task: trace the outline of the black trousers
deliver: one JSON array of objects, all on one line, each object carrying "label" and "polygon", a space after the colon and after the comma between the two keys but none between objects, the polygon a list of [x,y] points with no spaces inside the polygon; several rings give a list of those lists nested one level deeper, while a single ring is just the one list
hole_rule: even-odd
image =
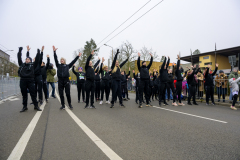
[{"label": "black trousers", "polygon": [[90,91],[91,93],[91,105],[95,104],[94,103],[94,93],[95,85],[94,81],[86,80],[85,84],[86,96],[86,105],[89,105],[89,101]]},{"label": "black trousers", "polygon": [[110,93],[109,81],[107,80],[102,80],[101,83],[101,101],[103,101],[104,93],[105,90],[106,97],[106,101],[110,100],[109,99],[109,91]]},{"label": "black trousers", "polygon": [[167,83],[162,83],[162,81],[159,87],[159,103],[160,105],[163,98],[164,102],[165,103],[166,103],[165,94],[166,93]]},{"label": "black trousers", "polygon": [[136,103],[139,99],[139,86],[136,86],[135,88],[136,96],[136,101],[135,99]]},{"label": "black trousers", "polygon": [[96,99],[100,99],[100,81],[95,81],[95,97]]},{"label": "black trousers", "polygon": [[232,106],[235,106],[236,100],[237,102],[238,95],[236,93],[234,96],[233,94],[233,99]]},{"label": "black trousers", "polygon": [[119,103],[122,104],[122,100],[121,89],[121,81],[119,80],[120,81],[116,80],[112,80],[112,99],[111,103],[114,104],[114,100],[115,102],[117,95],[119,99]]},{"label": "black trousers", "polygon": [[125,93],[124,99],[126,95],[128,98],[127,93],[127,84],[121,84],[121,91],[123,96]]},{"label": "black trousers", "polygon": [[141,80],[140,78],[139,89],[139,102],[142,103],[143,99],[143,92],[144,92],[146,100],[146,103],[149,104],[150,97],[149,92],[149,81],[151,80]]},{"label": "black trousers", "polygon": [[154,85],[152,97],[153,99],[155,95],[155,100],[157,97],[157,92],[159,88],[159,87],[160,86]]},{"label": "black trousers", "polygon": [[42,86],[45,97],[45,99],[48,99],[48,92],[47,83],[46,79],[42,81],[44,82],[42,83],[43,85]]},{"label": "black trousers", "polygon": [[61,78],[59,79],[58,80],[58,89],[61,101],[61,105],[63,106],[65,105],[64,94],[63,92],[65,88],[65,93],[67,98],[68,104],[71,105],[70,89],[70,83],[68,78],[63,79]]},{"label": "black trousers", "polygon": [[83,102],[85,99],[85,83],[77,83],[78,99],[78,101],[80,101],[81,93],[82,93]]},{"label": "black trousers", "polygon": [[176,97],[176,91],[174,87],[174,83],[168,83],[167,86],[168,99],[170,99],[170,88],[172,90],[173,102],[174,103],[175,102],[177,98]]},{"label": "black trousers", "polygon": [[181,103],[181,99],[182,85],[182,81],[177,81],[176,84],[176,93],[178,97],[178,102]]},{"label": "black trousers", "polygon": [[209,97],[211,97],[211,100],[214,104],[214,96],[213,98],[214,91],[214,86],[207,86],[205,87],[206,93],[206,103],[209,103]]},{"label": "black trousers", "polygon": [[193,98],[193,103],[196,103],[196,99],[195,101],[196,95],[196,86],[195,85],[193,86],[189,85],[189,90],[188,103],[190,103],[192,96]]},{"label": "black trousers", "polygon": [[149,86],[149,100],[150,100],[153,94],[153,87]]},{"label": "black trousers", "polygon": [[30,80],[25,79],[21,79],[20,82],[20,87],[22,95],[22,99],[23,99],[22,103],[24,107],[27,107],[28,96],[27,92],[28,94],[27,89],[28,89],[33,103],[35,107],[39,105],[38,104],[36,97],[35,87],[35,83],[34,79],[28,79]]},{"label": "black trousers", "polygon": [[37,98],[37,94],[38,92],[38,96],[39,100],[43,100],[43,93],[42,92],[43,88],[42,75],[39,75],[35,77],[35,93]]}]

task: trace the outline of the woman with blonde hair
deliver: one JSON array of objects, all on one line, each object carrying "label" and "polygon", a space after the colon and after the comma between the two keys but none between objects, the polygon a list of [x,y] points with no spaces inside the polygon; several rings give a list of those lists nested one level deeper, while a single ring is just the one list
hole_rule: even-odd
[{"label": "woman with blonde hair", "polygon": [[104,103],[103,102],[104,91],[105,91],[106,97],[106,103],[109,104],[110,104],[109,97],[110,87],[109,85],[110,75],[108,71],[108,66],[104,65],[103,67],[103,63],[105,60],[103,56],[102,58],[102,62],[100,66],[100,70],[99,72],[101,75],[101,86],[100,84],[101,92],[101,99],[100,104]]},{"label": "woman with blonde hair", "polygon": [[119,65],[119,61],[117,59],[118,54],[120,53],[119,50],[120,49],[117,49],[117,53],[116,53],[111,67],[112,71],[112,96],[111,107],[109,108],[113,108],[114,106],[114,101],[118,95],[120,106],[125,107],[122,102],[121,87],[121,68],[128,60],[128,58],[123,62]]}]

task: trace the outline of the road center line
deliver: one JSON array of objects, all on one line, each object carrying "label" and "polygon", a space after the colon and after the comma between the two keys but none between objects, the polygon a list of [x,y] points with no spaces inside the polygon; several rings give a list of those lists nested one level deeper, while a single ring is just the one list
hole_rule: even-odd
[{"label": "road center line", "polygon": [[[26,129],[16,145],[8,158],[8,160],[20,160],[21,156],[22,156],[25,149],[32,134],[40,117],[43,112],[44,108],[46,104],[46,101],[44,101],[42,105],[39,107],[43,110],[41,111],[37,111],[33,118]],[[25,113],[21,113],[19,114],[23,114]]]},{"label": "road center line", "polygon": [[[100,149],[104,152],[109,159],[114,160],[121,160],[123,159],[119,156],[108,146],[95,134],[76,116],[65,104],[65,108],[67,112],[70,116],[77,124],[86,134]],[[59,96],[57,92],[55,92],[56,94],[57,99],[58,97],[58,99],[60,103],[60,99]]]},{"label": "road center line", "polygon": [[187,113],[177,111],[164,108],[155,106],[152,107],[160,109],[173,112],[182,114],[190,116],[199,118],[213,121],[222,123],[226,123],[224,124],[229,123],[224,121],[223,121],[209,118],[200,116]]}]

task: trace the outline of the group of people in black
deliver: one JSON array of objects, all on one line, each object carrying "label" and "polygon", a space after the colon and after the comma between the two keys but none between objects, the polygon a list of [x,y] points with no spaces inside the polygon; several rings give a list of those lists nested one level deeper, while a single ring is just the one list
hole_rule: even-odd
[{"label": "group of people in black", "polygon": [[[72,66],[73,73],[77,76],[77,82],[78,102],[80,102],[81,93],[83,100],[86,104],[84,108],[95,108],[94,103],[94,94],[97,101],[98,99],[102,105],[103,102],[104,92],[106,97],[106,103],[111,104],[112,109],[118,98],[121,107],[125,107],[123,103],[123,97],[127,96],[127,100],[128,98],[127,79],[130,74],[130,67],[128,74],[120,70],[128,60],[128,58],[120,64],[117,58],[119,54],[119,49],[116,53],[111,66],[111,68],[108,72],[108,67],[103,64],[105,60],[103,57],[99,68],[100,59],[93,65],[92,59],[94,55],[94,50],[87,59],[84,73],[82,67],[78,67],[78,73],[75,69],[75,63],[83,53],[80,53],[71,63],[67,64],[65,59],[61,57],[60,64],[56,53],[57,48],[53,45],[54,58],[57,69],[58,87],[61,103],[60,109],[65,109],[64,90],[67,98],[69,108],[73,109],[71,102],[70,87],[69,74],[69,70]],[[142,66],[140,63],[140,53],[138,53],[137,68],[138,66],[139,73],[135,73],[133,69],[133,75],[136,80],[136,97],[135,101],[139,104],[139,108],[142,108],[143,101],[147,105],[145,106],[151,107],[151,98],[155,97],[159,102],[160,107],[163,101],[163,105],[168,105],[165,97],[166,89],[169,94],[171,89],[173,96],[173,100],[172,105],[177,106],[181,106],[185,105],[181,102],[182,82],[186,76],[190,92],[188,98],[188,104],[191,105],[191,97],[193,100],[193,104],[197,105],[195,99],[197,78],[196,75],[200,70],[200,65],[197,69],[195,66],[185,72],[180,65],[180,57],[178,56],[177,65],[173,65],[173,70],[168,68],[171,59],[164,57],[164,60],[162,64],[159,68],[159,74],[155,69],[152,78],[149,71],[152,65],[153,57],[150,52],[151,57],[150,62],[147,66],[146,61],[142,61]],[[50,65],[51,67],[49,55],[47,55],[47,62],[46,67],[44,61],[42,63],[44,46],[42,47],[41,54],[39,48],[33,61],[29,54],[30,47],[28,46],[27,56],[24,64],[22,61],[22,47],[19,47],[18,57],[20,82],[20,86],[23,99],[23,107],[21,112],[28,110],[27,106],[28,92],[29,92],[36,111],[41,111],[37,103],[43,104],[43,99],[42,90],[44,91],[46,102],[48,102],[48,90],[46,84],[46,72]],[[216,69],[211,75],[208,67],[205,71],[207,101],[207,105],[209,102],[209,97],[211,97],[212,102],[214,105],[213,92],[213,77],[217,70],[218,65],[216,63]],[[110,89],[112,90],[111,102],[109,101]],[[176,80],[176,87],[174,87],[174,80]],[[37,92],[38,94],[39,101],[37,101]],[[158,92],[158,98],[156,95]],[[178,99],[178,105],[176,102]],[[144,100],[145,97],[146,103]]]}]

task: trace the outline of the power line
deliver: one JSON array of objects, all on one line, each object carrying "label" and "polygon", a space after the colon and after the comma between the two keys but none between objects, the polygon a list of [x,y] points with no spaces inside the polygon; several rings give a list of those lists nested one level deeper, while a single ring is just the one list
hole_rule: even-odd
[{"label": "power line", "polygon": [[[15,56],[17,56],[17,54],[12,51],[9,51]],[[9,49],[1,44],[0,45],[6,49],[6,50],[10,50]],[[3,49],[3,51],[4,51],[4,50]]]},{"label": "power line", "polygon": [[[122,30],[109,40],[106,42],[104,43],[107,43],[113,39],[118,35],[123,32],[123,31],[129,27],[141,18],[154,8],[160,4],[160,3],[164,1],[162,0],[154,6],[142,15],[130,24]],[[104,45],[102,45],[98,48],[100,48]]]},{"label": "power line", "polygon": [[151,0],[150,0],[145,4],[132,15],[119,26],[108,35],[101,41],[96,45],[98,45],[108,37],[119,28],[132,17],[139,11],[148,4]]}]

